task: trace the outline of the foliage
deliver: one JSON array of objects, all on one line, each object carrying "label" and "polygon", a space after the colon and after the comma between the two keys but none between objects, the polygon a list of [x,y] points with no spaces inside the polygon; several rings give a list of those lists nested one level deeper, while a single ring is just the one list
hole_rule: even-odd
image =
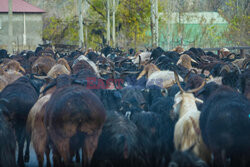
[{"label": "foliage", "polygon": [[228,0],[227,4],[226,2],[227,8],[224,10],[219,10],[219,11],[229,23],[229,28],[227,32],[225,34],[228,40],[234,41],[236,45],[250,45],[249,36],[250,21],[249,10],[249,1],[247,0],[240,0],[242,1],[234,0]]},{"label": "foliage", "polygon": [[136,47],[137,42],[145,42],[145,33],[149,25],[150,21],[150,0],[140,0],[142,1],[134,0],[125,0],[121,1],[118,7],[118,12],[119,10],[118,17],[118,21],[122,26],[122,30],[125,36],[127,37],[128,43],[131,48],[132,44],[132,40],[135,44],[134,48],[135,47]]},{"label": "foliage", "polygon": [[55,17],[45,18],[44,21],[43,36],[43,40],[51,41],[53,45],[54,44],[56,43],[73,44],[77,44],[78,40],[78,23],[76,17],[71,16],[64,19],[62,18],[58,18],[54,16]]}]

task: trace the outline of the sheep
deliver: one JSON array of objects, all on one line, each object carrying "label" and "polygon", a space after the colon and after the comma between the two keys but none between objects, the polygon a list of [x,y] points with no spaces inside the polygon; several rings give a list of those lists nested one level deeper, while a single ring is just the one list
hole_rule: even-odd
[{"label": "sheep", "polygon": [[205,83],[205,80],[200,87],[188,91],[184,91],[180,84],[178,76],[178,75],[175,71],[175,78],[178,85],[181,91],[175,95],[174,101],[175,101],[174,107],[174,111],[173,111],[175,115],[179,115],[179,118],[175,126],[174,137],[174,141],[175,147],[177,150],[184,151],[186,150],[194,144],[195,144],[195,146],[193,150],[194,154],[195,154],[209,164],[211,163],[211,159],[209,151],[204,143],[200,133],[199,123],[200,111],[199,112],[197,108],[195,102],[200,100],[194,97],[193,93],[198,91],[204,87]]}]

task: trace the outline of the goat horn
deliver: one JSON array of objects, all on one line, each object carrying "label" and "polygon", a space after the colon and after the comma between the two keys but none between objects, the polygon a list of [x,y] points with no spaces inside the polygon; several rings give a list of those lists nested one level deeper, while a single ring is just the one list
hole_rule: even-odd
[{"label": "goat horn", "polygon": [[125,71],[121,73],[121,75],[126,74],[136,74],[140,72],[138,71]]},{"label": "goat horn", "polygon": [[231,70],[229,66],[227,65],[225,65],[221,68],[220,73],[221,74],[223,70],[226,70],[228,72],[232,71]]},{"label": "goat horn", "polygon": [[21,66],[20,65],[19,70],[20,70],[24,72],[25,73],[26,72],[24,68]]},{"label": "goat horn", "polygon": [[179,77],[176,71],[174,71],[175,79],[175,80],[177,84],[180,89],[180,90],[182,93],[185,92],[181,86],[180,84]]},{"label": "goat horn", "polygon": [[40,79],[54,79],[52,77],[48,76],[41,76],[33,75],[35,78]]},{"label": "goat horn", "polygon": [[190,75],[192,71],[196,74],[198,74],[198,71],[195,69],[191,69],[187,74],[185,77],[184,82],[187,82]]},{"label": "goat horn", "polygon": [[191,62],[193,62],[197,64],[198,64],[198,62],[191,58]]},{"label": "goat horn", "polygon": [[234,63],[232,63],[234,67],[235,66],[236,67],[240,75],[242,74],[240,69],[238,65]]},{"label": "goat horn", "polygon": [[243,69],[246,69],[247,65],[250,63],[250,59],[247,59],[243,61],[243,66],[242,64]]},{"label": "goat horn", "polygon": [[200,87],[193,89],[188,91],[188,93],[194,93],[198,91],[204,87],[206,82],[204,80]]}]

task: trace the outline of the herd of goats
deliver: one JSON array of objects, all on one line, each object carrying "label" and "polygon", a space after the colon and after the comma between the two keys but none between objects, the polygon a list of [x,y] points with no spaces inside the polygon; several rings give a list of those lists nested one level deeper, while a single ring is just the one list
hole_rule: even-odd
[{"label": "herd of goats", "polygon": [[[205,52],[199,48],[192,48],[188,50],[178,47],[170,51],[165,51],[159,47],[149,50],[135,52],[134,48],[126,52],[108,46],[98,51],[91,49],[84,51],[58,52],[50,48],[37,47],[36,51],[24,51],[15,55],[9,55],[5,49],[0,49],[0,167],[24,167],[30,158],[30,144],[32,144],[36,154],[39,167],[48,166],[69,166],[116,167],[250,167],[250,59],[248,54],[243,57],[224,48],[216,54],[212,52]],[[49,158],[52,154],[52,162]]]}]

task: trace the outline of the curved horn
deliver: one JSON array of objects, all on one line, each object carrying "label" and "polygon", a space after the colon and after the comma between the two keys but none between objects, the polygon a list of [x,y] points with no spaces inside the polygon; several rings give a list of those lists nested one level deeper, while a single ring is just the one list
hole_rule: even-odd
[{"label": "curved horn", "polygon": [[229,66],[227,65],[225,65],[221,68],[220,73],[221,74],[223,70],[225,70],[229,73],[231,70]]},{"label": "curved horn", "polygon": [[242,64],[243,69],[246,69],[247,65],[250,63],[250,59],[247,59],[243,61],[243,66]]},{"label": "curved horn", "polygon": [[26,72],[24,68],[21,66],[19,66],[19,70],[23,71],[25,73]]},{"label": "curved horn", "polygon": [[55,79],[49,76],[38,76],[34,75],[33,74],[34,78],[41,79]]},{"label": "curved horn", "polygon": [[200,87],[187,91],[189,93],[194,93],[198,91],[204,87],[206,82],[204,80]]},{"label": "curved horn", "polygon": [[186,75],[184,79],[184,82],[187,82],[190,75],[192,71],[196,74],[199,72],[195,69],[191,69]]},{"label": "curved horn", "polygon": [[182,93],[185,92],[181,86],[180,84],[179,77],[176,71],[174,71],[175,79],[176,82],[179,88]]},{"label": "curved horn", "polygon": [[240,69],[238,65],[234,63],[232,63],[234,67],[235,66],[236,67],[240,75],[242,74]]},{"label": "curved horn", "polygon": [[119,75],[130,74],[138,74],[140,72],[138,71],[125,71],[123,72]]}]

